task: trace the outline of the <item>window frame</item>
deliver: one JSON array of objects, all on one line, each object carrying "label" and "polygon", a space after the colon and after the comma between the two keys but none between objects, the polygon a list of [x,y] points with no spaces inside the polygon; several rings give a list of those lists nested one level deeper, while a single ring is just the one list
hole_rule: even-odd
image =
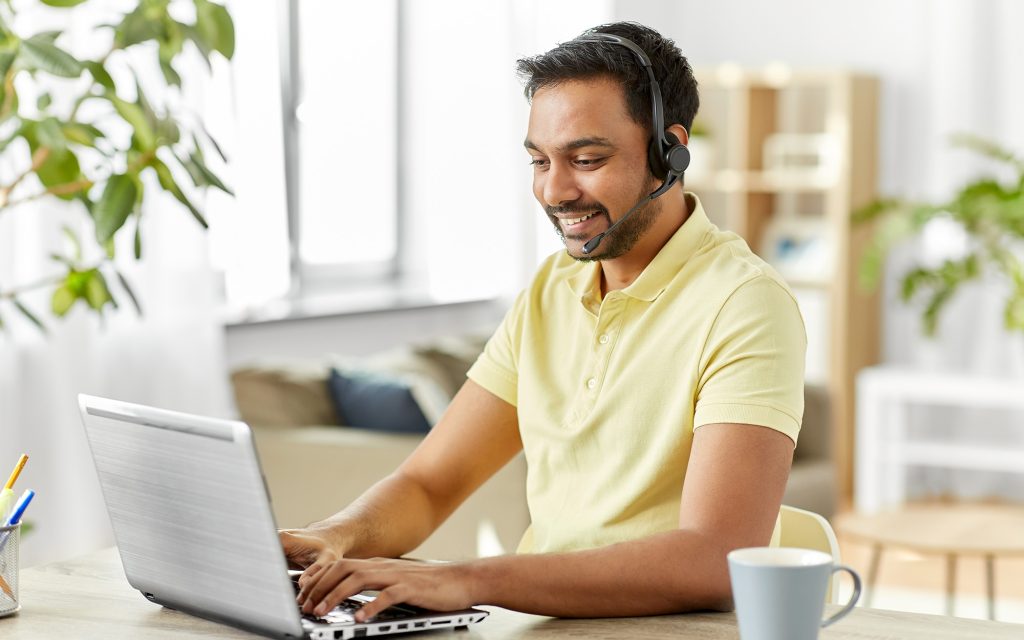
[{"label": "window frame", "polygon": [[394,152],[395,192],[392,197],[395,220],[395,254],[391,259],[348,264],[341,263],[314,265],[304,263],[301,256],[302,196],[300,189],[301,163],[301,144],[300,125],[297,115],[301,103],[303,79],[299,42],[300,38],[299,0],[279,0],[280,75],[285,185],[289,255],[290,297],[334,291],[344,288],[398,285],[406,272],[407,253],[406,208],[403,195],[405,178],[403,135],[405,85],[404,66],[404,0],[395,0],[395,90],[396,102],[394,116],[395,143]]}]

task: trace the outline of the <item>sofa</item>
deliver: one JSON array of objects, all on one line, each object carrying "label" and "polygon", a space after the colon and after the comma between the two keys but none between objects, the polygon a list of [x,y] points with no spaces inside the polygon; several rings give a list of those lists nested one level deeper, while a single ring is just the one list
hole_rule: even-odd
[{"label": "sofa", "polygon": [[[299,527],[336,512],[398,466],[424,437],[418,433],[399,433],[342,425],[338,415],[348,412],[339,408],[328,383],[332,370],[369,372],[391,376],[405,384],[431,423],[437,420],[446,402],[464,381],[466,372],[482,348],[486,336],[465,336],[403,347],[364,359],[327,356],[317,361],[280,361],[256,363],[233,370],[231,378],[239,416],[253,428],[278,527]],[[522,454],[511,461],[468,500],[411,556],[453,560],[493,555],[513,551],[529,523],[525,491],[526,465]],[[831,517],[834,510],[834,471],[829,455],[828,399],[821,387],[807,386],[804,422],[783,502]]]}]

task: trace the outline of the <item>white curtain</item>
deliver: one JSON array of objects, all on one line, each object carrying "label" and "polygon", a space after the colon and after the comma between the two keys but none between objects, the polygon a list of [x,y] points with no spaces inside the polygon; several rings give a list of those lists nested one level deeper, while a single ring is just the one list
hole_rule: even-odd
[{"label": "white curtain", "polygon": [[[8,331],[0,333],[0,473],[5,475],[23,451],[31,456],[16,489],[33,488],[38,493],[26,517],[36,528],[22,540],[22,564],[27,565],[78,555],[114,543],[77,408],[77,393],[89,393],[209,415],[233,415],[224,362],[218,279],[209,262],[206,235],[175,201],[150,187],[144,207],[143,226],[144,260],[140,265],[131,260],[131,237],[119,247],[119,268],[134,285],[145,314],[137,317],[124,295],[120,295],[121,309],[102,320],[79,307],[59,322],[49,315],[49,289],[26,295],[25,300],[51,327],[46,337],[12,311],[10,304],[0,303]],[[47,256],[62,246],[60,226],[63,220],[87,237],[93,232],[84,212],[54,199],[43,199],[0,213],[0,290],[33,282],[59,272]],[[22,12],[17,28],[31,33],[55,26],[56,15],[88,20],[96,14],[60,14],[43,9]],[[192,81],[206,72],[201,68],[192,74],[181,74],[194,83],[185,99],[201,110],[202,84]],[[82,10],[101,11],[124,4],[113,2],[84,4]],[[10,161],[0,167],[4,183],[21,168]],[[63,44],[73,51],[90,32],[85,29]],[[212,219],[219,215],[213,203],[203,203]]]}]

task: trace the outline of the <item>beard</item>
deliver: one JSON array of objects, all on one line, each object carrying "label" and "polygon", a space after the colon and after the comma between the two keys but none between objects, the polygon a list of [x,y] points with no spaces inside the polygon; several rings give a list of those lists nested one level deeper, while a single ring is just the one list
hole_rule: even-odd
[{"label": "beard", "polygon": [[[605,237],[591,254],[574,255],[567,247],[567,255],[580,262],[590,262],[617,258],[628,253],[642,236],[653,224],[661,208],[661,203],[657,200],[648,202],[639,208],[610,234]],[[580,234],[565,234],[555,214],[576,213],[584,214],[591,213],[606,217],[611,222],[608,210],[602,203],[596,202],[576,202],[561,206],[547,206],[545,210],[557,233],[564,243],[568,240],[585,242],[594,236]],[[633,202],[641,201],[657,187],[657,180],[652,178],[636,197]]]}]

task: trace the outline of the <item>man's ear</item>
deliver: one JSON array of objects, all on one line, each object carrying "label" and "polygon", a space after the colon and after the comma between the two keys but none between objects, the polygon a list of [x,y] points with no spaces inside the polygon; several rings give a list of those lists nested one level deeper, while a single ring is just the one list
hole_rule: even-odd
[{"label": "man's ear", "polygon": [[680,124],[673,124],[668,127],[667,130],[675,135],[683,145],[688,145],[688,133],[684,126]]}]

